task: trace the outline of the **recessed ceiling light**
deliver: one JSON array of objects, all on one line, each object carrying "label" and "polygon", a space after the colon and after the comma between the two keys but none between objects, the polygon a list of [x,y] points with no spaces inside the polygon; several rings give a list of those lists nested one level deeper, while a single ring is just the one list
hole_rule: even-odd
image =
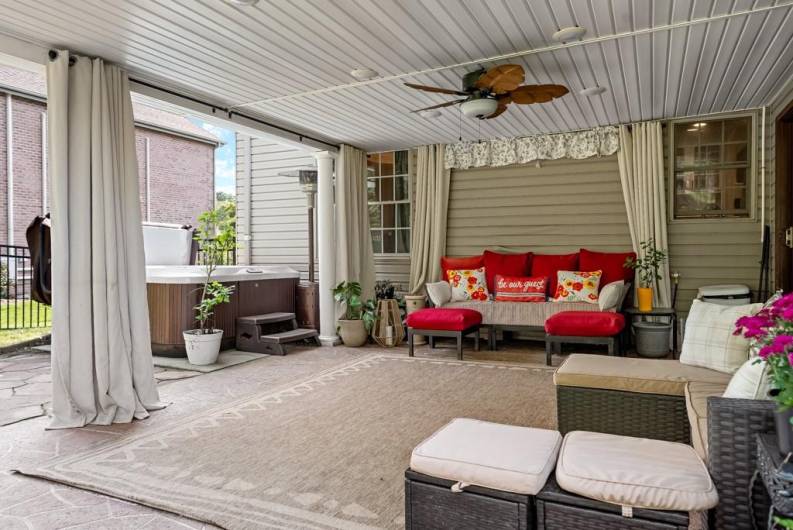
[{"label": "recessed ceiling light", "polygon": [[236,6],[247,7],[252,6],[258,3],[259,0],[224,0],[229,4]]},{"label": "recessed ceiling light", "polygon": [[442,115],[441,111],[436,109],[432,109],[432,110],[423,111],[418,114],[423,118],[429,118],[427,119],[436,118]]},{"label": "recessed ceiling light", "polygon": [[601,86],[595,86],[589,87],[583,89],[579,91],[579,94],[583,96],[590,97],[596,96],[602,94],[606,91],[606,88]]},{"label": "recessed ceiling light", "polygon": [[573,26],[560,29],[552,35],[552,39],[558,42],[566,42],[575,40],[581,38],[586,33],[586,29],[579,26]]},{"label": "recessed ceiling light", "polygon": [[357,79],[363,81],[372,79],[378,76],[380,74],[371,68],[363,67],[361,68],[356,68],[351,71],[350,74]]}]

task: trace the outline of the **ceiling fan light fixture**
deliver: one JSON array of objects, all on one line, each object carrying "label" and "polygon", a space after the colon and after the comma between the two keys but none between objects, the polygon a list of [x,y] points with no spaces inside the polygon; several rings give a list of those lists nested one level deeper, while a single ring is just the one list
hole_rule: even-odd
[{"label": "ceiling fan light fixture", "polygon": [[365,81],[373,79],[379,76],[378,72],[370,68],[366,67],[359,67],[351,70],[350,74],[356,79],[361,81]]},{"label": "ceiling fan light fixture", "polygon": [[590,97],[596,96],[602,94],[606,92],[606,88],[601,86],[594,86],[588,87],[583,89],[579,91],[579,94],[583,96]]},{"label": "ceiling fan light fixture", "polygon": [[244,7],[248,7],[253,6],[258,3],[259,0],[225,0],[226,2],[227,3],[233,6]]},{"label": "ceiling fan light fixture", "polygon": [[571,26],[560,29],[552,35],[552,40],[559,42],[567,42],[579,39],[586,33],[586,29],[579,26]]},{"label": "ceiling fan light fixture", "polygon": [[468,117],[474,117],[479,119],[483,119],[495,113],[498,108],[498,103],[495,99],[489,98],[479,98],[463,102],[460,107],[462,112]]}]

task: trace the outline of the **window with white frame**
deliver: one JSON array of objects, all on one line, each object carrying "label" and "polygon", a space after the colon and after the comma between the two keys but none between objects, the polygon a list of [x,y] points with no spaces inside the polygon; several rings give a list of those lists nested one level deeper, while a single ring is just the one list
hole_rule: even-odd
[{"label": "window with white frame", "polygon": [[751,207],[753,155],[753,126],[752,115],[725,119],[673,122],[673,153],[672,161],[673,191],[673,211],[675,219],[742,217],[751,217]]},{"label": "window with white frame", "polygon": [[369,217],[374,253],[380,255],[405,255],[410,253],[410,224],[411,220],[408,161],[408,150],[372,153],[367,155],[368,178],[367,183]]}]

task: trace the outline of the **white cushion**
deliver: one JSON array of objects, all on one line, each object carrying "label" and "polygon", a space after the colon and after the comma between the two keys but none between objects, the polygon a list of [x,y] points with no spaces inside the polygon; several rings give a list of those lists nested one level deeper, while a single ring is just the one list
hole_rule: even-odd
[{"label": "white cushion", "polygon": [[618,281],[612,282],[604,286],[599,293],[598,304],[601,311],[606,311],[618,308],[623,298],[625,289],[625,283],[622,279]]},{"label": "white cushion", "polygon": [[492,423],[474,419],[456,418],[416,447],[411,454],[410,468],[414,471],[435,477],[512,493],[536,495],[544,485],[554,467],[562,436],[557,431]]},{"label": "white cushion", "polygon": [[768,399],[769,385],[767,363],[760,359],[755,357],[748,360],[736,371],[729,383],[723,395],[726,398],[749,399]]},{"label": "white cushion", "polygon": [[682,511],[697,511],[710,509],[718,503],[717,491],[704,464],[691,446],[679,443],[580,431],[567,433],[560,449],[556,472],[556,479],[560,487],[566,491],[604,502],[639,508]]},{"label": "white cushion", "polygon": [[435,307],[441,307],[451,301],[452,293],[451,287],[449,283],[445,281],[441,281],[439,282],[427,283],[426,286],[427,293],[431,301]]},{"label": "white cushion", "polygon": [[679,359],[681,363],[708,368],[727,373],[734,373],[749,358],[749,342],[740,335],[734,335],[736,320],[741,317],[751,315],[763,308],[761,303],[736,306],[726,306],[694,300],[687,318],[682,349]]}]

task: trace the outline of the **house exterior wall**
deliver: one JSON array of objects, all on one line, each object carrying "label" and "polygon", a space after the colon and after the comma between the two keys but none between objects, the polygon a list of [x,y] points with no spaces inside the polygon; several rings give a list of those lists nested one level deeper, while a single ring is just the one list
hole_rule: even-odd
[{"label": "house exterior wall", "polygon": [[[136,130],[136,150],[139,168],[142,217],[146,220],[146,177],[145,138],[150,140],[150,148],[152,213],[151,220],[156,222],[185,223],[195,224],[198,214],[212,207],[214,203],[214,145],[138,126]],[[13,145],[14,227],[13,242],[17,245],[25,245],[25,230],[34,217],[43,213],[42,154],[42,114],[46,113],[46,102],[12,95],[13,129]],[[7,185],[7,159],[6,94],[0,91],[0,243],[9,244],[7,218],[8,208]]]}]

